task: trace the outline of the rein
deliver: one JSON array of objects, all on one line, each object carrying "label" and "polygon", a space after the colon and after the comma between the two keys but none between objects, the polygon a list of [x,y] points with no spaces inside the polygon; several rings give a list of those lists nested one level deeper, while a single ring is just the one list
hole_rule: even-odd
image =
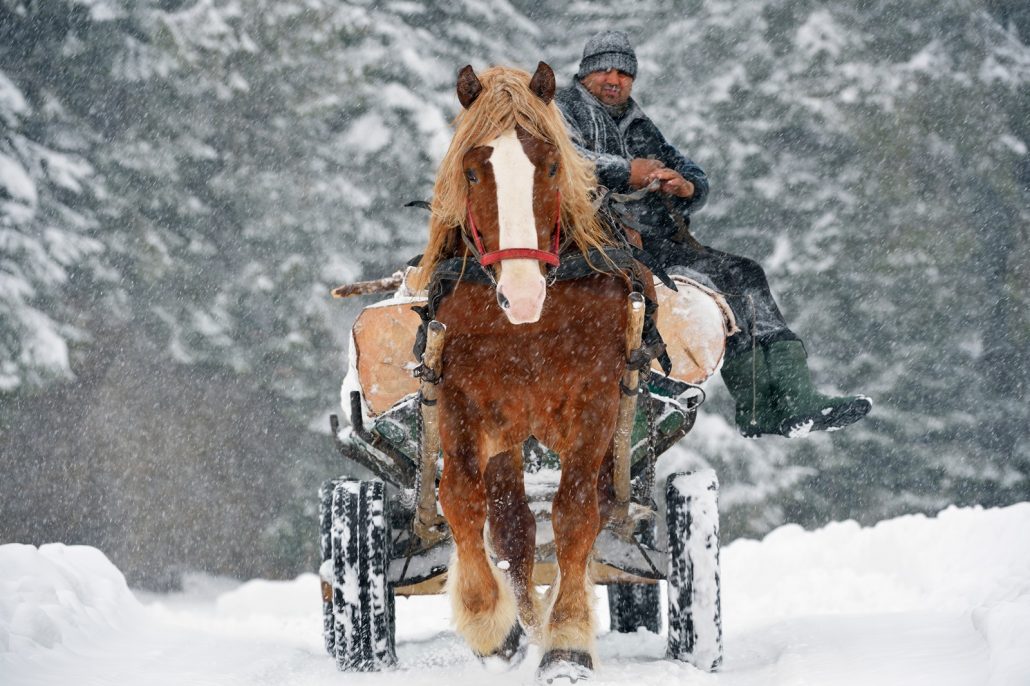
[{"label": "rein", "polygon": [[509,248],[490,252],[486,251],[472,211],[471,200],[467,199],[467,215],[474,246],[470,245],[471,251],[481,266],[486,267],[503,260],[514,259],[533,259],[555,267],[559,266],[560,262],[559,254],[561,243],[561,192],[557,189],[557,207],[553,224],[553,246],[551,251],[528,248]]}]

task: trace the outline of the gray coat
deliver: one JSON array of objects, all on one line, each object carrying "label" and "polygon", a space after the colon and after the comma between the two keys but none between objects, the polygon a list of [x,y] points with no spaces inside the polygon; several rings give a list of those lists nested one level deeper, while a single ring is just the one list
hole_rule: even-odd
[{"label": "gray coat", "polygon": [[[703,170],[669,143],[635,101],[630,99],[629,110],[617,123],[606,109],[579,81],[558,92],[555,99],[564,116],[573,141],[584,156],[594,162],[599,183],[616,192],[629,192],[630,160],[636,158],[653,158],[661,160],[667,167],[674,169],[695,186],[694,196],[689,199],[667,196],[671,201],[673,210],[686,218],[705,204],[708,192],[708,180]],[[667,237],[675,234],[678,228],[661,199],[661,194],[653,193],[630,206],[640,222],[652,228],[655,236]]]},{"label": "gray coat", "polygon": [[678,228],[662,201],[662,197],[669,198],[673,210],[687,219],[706,202],[709,182],[702,170],[668,143],[653,123],[632,99],[626,113],[616,122],[602,104],[581,84],[577,82],[556,94],[556,101],[564,116],[573,140],[583,155],[595,163],[597,176],[602,185],[619,192],[628,192],[629,159],[654,157],[695,185],[695,195],[689,199],[650,194],[630,207],[640,223],[653,229],[643,235],[644,247],[668,273],[685,275],[725,294],[733,311],[740,331],[729,339],[726,356],[727,360],[751,349],[754,340],[765,345],[780,340],[798,340],[788,327],[770,291],[764,270],[753,260],[708,248],[697,250],[688,243],[671,240]]}]

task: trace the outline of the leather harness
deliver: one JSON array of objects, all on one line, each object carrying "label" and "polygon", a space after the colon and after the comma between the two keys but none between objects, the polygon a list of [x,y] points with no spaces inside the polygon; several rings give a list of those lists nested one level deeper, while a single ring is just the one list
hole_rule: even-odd
[{"label": "leather harness", "polygon": [[[620,275],[627,279],[634,291],[644,293],[644,273],[634,252],[625,247],[610,247],[603,250],[592,248],[585,255],[579,251],[568,251],[562,254],[560,263],[550,269],[547,279],[549,283],[579,279],[598,273]],[[496,285],[492,272],[472,255],[446,259],[438,262],[428,287],[427,305],[411,307],[422,319],[413,348],[414,358],[421,361],[426,341],[426,328],[433,319],[440,304],[460,281],[484,285]],[[627,362],[638,368],[646,368],[652,359],[657,359],[667,375],[671,369],[671,362],[656,324],[657,303],[647,299],[645,303],[645,319],[642,348]]]},{"label": "leather harness", "polygon": [[[510,259],[534,259],[555,267],[559,265],[560,261],[559,253],[561,248],[561,192],[557,189],[557,207],[553,223],[552,242],[553,246],[551,251],[544,251],[533,248],[512,248],[502,249],[490,252],[486,251],[472,211],[471,200],[467,199],[467,217],[474,244],[469,246],[470,250],[476,258],[479,264],[486,267],[500,261]],[[462,232],[467,244],[467,236]]]}]

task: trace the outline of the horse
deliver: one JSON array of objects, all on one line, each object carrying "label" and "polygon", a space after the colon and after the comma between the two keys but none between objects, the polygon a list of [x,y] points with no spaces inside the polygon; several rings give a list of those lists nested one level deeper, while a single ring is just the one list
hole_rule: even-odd
[{"label": "horse", "polygon": [[[534,74],[507,67],[492,67],[478,76],[470,65],[460,71],[455,89],[462,108],[455,121],[455,133],[436,177],[428,246],[420,264],[423,286],[449,261],[460,260],[456,275],[432,314],[447,327],[437,394],[443,462],[438,498],[456,548],[447,579],[455,628],[480,658],[513,664],[523,657],[527,640],[539,644],[543,654],[537,673],[540,680],[587,678],[595,663],[593,591],[587,570],[594,542],[612,510],[613,443],[626,360],[627,301],[634,286],[623,271],[604,267],[605,252],[615,241],[598,217],[590,198],[596,182],[591,165],[576,153],[554,101],[555,79],[552,69],[541,61]],[[551,508],[558,573],[545,598],[538,595],[533,582],[536,522],[525,497],[521,446],[532,435],[560,455],[561,475]],[[563,260],[583,259],[593,266],[578,278],[552,282],[550,275]],[[487,279],[462,278],[475,270]]]}]

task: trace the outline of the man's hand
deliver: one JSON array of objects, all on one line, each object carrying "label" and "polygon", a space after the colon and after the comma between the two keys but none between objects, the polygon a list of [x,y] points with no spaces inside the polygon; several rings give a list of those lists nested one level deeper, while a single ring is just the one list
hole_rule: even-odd
[{"label": "man's hand", "polygon": [[694,193],[694,185],[682,177],[679,173],[672,169],[666,168],[660,160],[640,158],[636,158],[630,161],[630,174],[629,185],[634,188],[643,188],[656,179],[661,183],[657,191],[670,195],[686,198],[692,197]]},{"label": "man's hand", "polygon": [[652,172],[652,179],[658,179],[660,183],[659,191],[666,194],[684,198],[689,198],[693,196],[695,188],[692,182],[686,180],[677,171],[663,167]]},{"label": "man's hand", "polygon": [[634,188],[641,188],[647,185],[655,178],[654,174],[659,170],[664,168],[664,164],[659,160],[640,158],[635,158],[630,161],[630,172],[629,185]]}]

